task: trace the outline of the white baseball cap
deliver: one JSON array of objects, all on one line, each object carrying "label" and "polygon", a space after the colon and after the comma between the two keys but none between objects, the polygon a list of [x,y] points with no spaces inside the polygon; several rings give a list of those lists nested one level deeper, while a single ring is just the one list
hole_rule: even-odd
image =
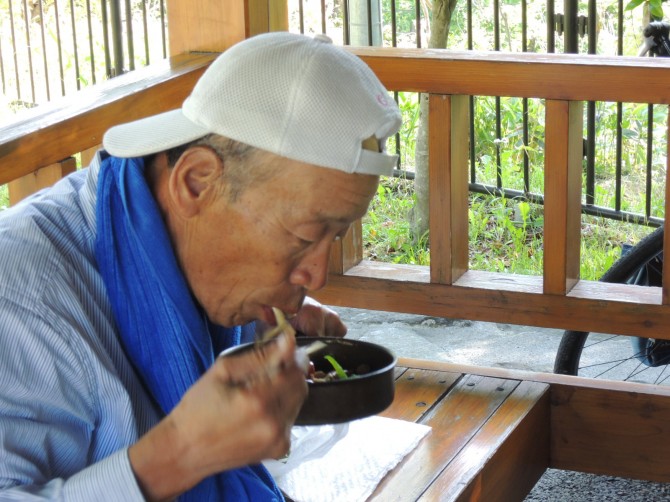
[{"label": "white baseball cap", "polygon": [[[249,38],[228,49],[214,61],[198,81],[182,108],[113,127],[103,136],[103,146],[111,155],[119,157],[142,157],[182,145],[213,133],[295,160],[352,173],[390,175],[397,162],[397,156],[385,152],[386,139],[397,132],[401,123],[401,116],[396,103],[368,66],[359,58],[337,46],[324,34],[311,37],[285,32],[274,32]],[[380,144],[379,152],[364,148],[362,143],[372,137]]]}]

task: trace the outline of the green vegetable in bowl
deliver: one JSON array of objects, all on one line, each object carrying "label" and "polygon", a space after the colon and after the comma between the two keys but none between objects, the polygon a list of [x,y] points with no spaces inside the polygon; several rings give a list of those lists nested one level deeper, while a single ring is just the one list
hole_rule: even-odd
[{"label": "green vegetable in bowl", "polygon": [[345,380],[349,378],[346,372],[342,367],[335,359],[334,357],[329,355],[325,355],[324,357],[333,367],[337,375],[340,380]]},{"label": "green vegetable in bowl", "polygon": [[[313,361],[310,361],[310,365],[307,376],[308,381],[314,383],[321,383],[346,380],[350,380],[357,377],[360,373],[349,373],[343,367],[332,355],[324,355],[323,359],[328,362],[333,369],[329,371],[317,370]],[[365,374],[367,366],[360,366],[360,368]]]}]

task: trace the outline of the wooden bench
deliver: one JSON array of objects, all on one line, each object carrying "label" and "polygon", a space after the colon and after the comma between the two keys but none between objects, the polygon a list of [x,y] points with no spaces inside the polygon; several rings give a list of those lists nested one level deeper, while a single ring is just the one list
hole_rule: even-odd
[{"label": "wooden bench", "polygon": [[573,377],[474,367],[401,358],[397,370],[396,397],[383,416],[417,422],[431,426],[433,431],[380,484],[371,500],[381,501],[460,501],[511,502],[523,500],[547,468],[554,468],[666,482],[670,482],[670,450],[655,445],[665,445],[670,434],[670,389],[630,383],[614,384]]}]

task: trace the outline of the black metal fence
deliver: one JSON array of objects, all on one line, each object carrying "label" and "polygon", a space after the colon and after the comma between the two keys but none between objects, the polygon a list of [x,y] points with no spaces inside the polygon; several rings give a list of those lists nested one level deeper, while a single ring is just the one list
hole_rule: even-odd
[{"label": "black metal fence", "polygon": [[102,80],[167,57],[165,0],[2,0],[0,4],[0,82],[4,102],[0,102],[0,117],[23,108],[35,106]]},{"label": "black metal fence", "polygon": [[[167,56],[165,0],[0,0],[0,118],[11,116],[11,111],[36,105]],[[588,0],[580,4],[575,0],[532,2],[525,0],[454,0],[447,48],[465,50],[489,50],[519,52],[572,52],[615,55],[636,55],[644,22],[640,8],[627,12],[623,1]],[[664,215],[665,172],[667,107],[611,103],[587,103],[585,113],[584,212],[658,226]],[[470,189],[475,192],[490,193],[542,202],[537,180],[542,171],[542,100],[479,96],[471,99]],[[357,45],[386,45],[404,47],[430,47],[432,0],[289,0],[290,30],[305,33],[327,33],[338,43]],[[407,114],[403,138],[396,137],[396,147],[402,151],[399,173],[411,177],[413,157],[412,129],[417,126],[417,96],[397,96]]]},{"label": "black metal fence", "polygon": [[[614,2],[590,0],[580,3],[575,0],[532,2],[525,0],[463,0],[454,2],[447,47],[451,49],[549,53],[558,52],[637,56],[642,40],[642,30],[646,22],[642,7],[627,11],[623,0]],[[655,226],[663,221],[664,211],[666,138],[667,106],[659,107],[619,103],[590,103],[585,104],[583,213]],[[542,125],[536,122],[544,106],[541,101],[496,97],[472,97],[471,102],[470,191],[543,202],[542,192],[534,187],[533,171],[541,173]],[[325,1],[295,0],[290,31],[326,33],[342,44],[412,47],[431,47],[431,0],[353,0]],[[397,174],[412,177],[411,161],[401,163]],[[409,145],[396,137],[397,148],[412,149]],[[412,158],[405,152],[400,159]]]}]

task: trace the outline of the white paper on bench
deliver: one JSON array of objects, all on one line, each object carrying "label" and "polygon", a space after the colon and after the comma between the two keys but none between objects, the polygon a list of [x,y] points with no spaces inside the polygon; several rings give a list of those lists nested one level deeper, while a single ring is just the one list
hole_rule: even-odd
[{"label": "white paper on bench", "polygon": [[419,442],[430,430],[430,426],[399,420],[375,416],[340,425],[299,427],[293,427],[291,451],[286,462],[272,461],[264,462],[281,489],[296,502],[364,502],[373,492],[383,477],[417,446]]}]

